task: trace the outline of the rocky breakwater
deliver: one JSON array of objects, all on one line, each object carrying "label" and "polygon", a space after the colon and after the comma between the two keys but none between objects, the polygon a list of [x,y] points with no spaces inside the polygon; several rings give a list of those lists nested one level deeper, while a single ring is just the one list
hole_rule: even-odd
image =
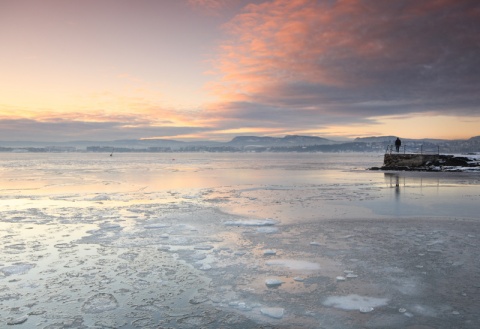
[{"label": "rocky breakwater", "polygon": [[443,171],[466,172],[480,172],[480,154],[472,154],[456,156],[457,155],[427,154],[385,154],[383,166],[370,168],[372,170],[391,170],[414,171]]}]

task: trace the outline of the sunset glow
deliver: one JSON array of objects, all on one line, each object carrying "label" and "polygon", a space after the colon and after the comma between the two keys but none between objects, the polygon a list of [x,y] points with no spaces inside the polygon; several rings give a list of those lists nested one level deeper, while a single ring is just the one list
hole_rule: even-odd
[{"label": "sunset glow", "polygon": [[312,135],[334,139],[347,139],[376,135],[396,135],[411,138],[437,138],[452,139],[469,138],[480,134],[480,3],[475,0],[376,1],[372,0],[183,0],[173,1],[139,0],[66,1],[62,0],[5,0],[0,3],[0,141],[32,140],[39,141],[101,140],[163,138],[185,140],[212,140],[225,141],[240,135],[281,136],[289,134]]}]

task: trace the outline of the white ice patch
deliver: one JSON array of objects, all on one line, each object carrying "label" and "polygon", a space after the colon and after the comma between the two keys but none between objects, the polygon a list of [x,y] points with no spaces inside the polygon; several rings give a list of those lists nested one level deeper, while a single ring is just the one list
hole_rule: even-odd
[{"label": "white ice patch", "polygon": [[278,223],[277,221],[270,219],[266,219],[262,220],[244,220],[232,221],[228,221],[224,223],[227,226],[272,226]]},{"label": "white ice patch", "polygon": [[277,287],[283,284],[283,281],[276,279],[268,279],[266,280],[265,281],[265,285],[270,288],[275,287]]},{"label": "white ice patch", "polygon": [[199,246],[195,246],[194,249],[197,250],[210,250],[214,248],[214,246],[210,245],[197,245]]},{"label": "white ice patch", "polygon": [[430,317],[434,317],[438,316],[437,312],[432,307],[424,305],[418,305],[418,304],[411,307],[411,311],[413,311],[413,312],[421,315]]},{"label": "white ice patch", "polygon": [[316,271],[320,270],[320,266],[319,264],[307,261],[300,260],[286,259],[277,259],[273,260],[270,260],[266,262],[267,265],[274,266],[279,266],[288,268],[293,270],[300,271]]},{"label": "white ice patch", "polygon": [[150,225],[145,225],[144,228],[147,229],[158,229],[170,227],[169,225],[165,224],[148,224]]},{"label": "white ice patch", "polygon": [[278,228],[274,227],[259,227],[258,229],[257,227],[257,232],[260,233],[269,234],[273,234],[278,232]]},{"label": "white ice patch", "polygon": [[82,309],[85,313],[100,313],[118,308],[118,303],[114,296],[110,294],[104,293],[99,293],[92,296],[83,304]]},{"label": "white ice patch", "polygon": [[35,266],[34,264],[24,263],[19,263],[13,265],[1,268],[0,267],[0,272],[1,272],[6,276],[14,275],[19,274],[23,274],[27,272]]},{"label": "white ice patch", "polygon": [[90,199],[86,199],[89,201],[108,201],[112,199],[107,195],[105,194],[100,194]]},{"label": "white ice patch", "polygon": [[284,310],[283,308],[273,307],[267,307],[265,308],[261,308],[260,311],[262,314],[272,318],[279,319],[281,319],[284,315]]},{"label": "white ice patch", "polygon": [[111,230],[122,229],[122,226],[118,224],[114,223],[103,223],[99,225],[101,230]]},{"label": "white ice patch", "polygon": [[353,295],[341,296],[331,296],[326,298],[322,304],[326,306],[332,307],[345,310],[364,310],[381,306],[386,306],[389,300],[386,298],[379,298],[369,297],[352,294]]},{"label": "white ice patch", "polygon": [[28,320],[28,316],[25,315],[17,318],[11,318],[7,319],[7,325],[16,325],[21,324],[27,321]]}]

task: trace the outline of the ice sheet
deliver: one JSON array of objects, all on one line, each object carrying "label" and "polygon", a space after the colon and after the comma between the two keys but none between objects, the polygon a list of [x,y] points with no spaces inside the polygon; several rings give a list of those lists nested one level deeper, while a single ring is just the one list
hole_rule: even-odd
[{"label": "ice sheet", "polygon": [[78,154],[0,154],[0,326],[13,325],[17,328],[204,328],[315,327],[340,328],[377,327],[401,328],[426,325],[437,328],[476,328],[480,325],[478,283],[480,277],[478,203],[480,180],[477,174],[442,173],[437,175],[397,173],[391,175],[363,170],[382,161],[382,154],[180,154],[175,156],[158,154]]}]

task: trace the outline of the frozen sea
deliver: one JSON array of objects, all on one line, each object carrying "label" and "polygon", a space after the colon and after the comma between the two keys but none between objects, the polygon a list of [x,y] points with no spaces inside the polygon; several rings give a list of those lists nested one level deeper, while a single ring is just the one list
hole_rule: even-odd
[{"label": "frozen sea", "polygon": [[56,329],[61,328],[407,328],[480,328],[480,173],[426,173],[369,171],[365,168],[382,165],[384,154],[261,153],[121,154],[70,153],[66,154],[0,153],[0,327]]}]

